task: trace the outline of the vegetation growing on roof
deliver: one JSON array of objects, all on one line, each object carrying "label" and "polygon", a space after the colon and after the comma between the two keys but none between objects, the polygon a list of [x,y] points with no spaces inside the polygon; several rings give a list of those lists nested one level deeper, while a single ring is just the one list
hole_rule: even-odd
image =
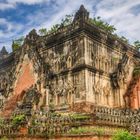
[{"label": "vegetation growing on roof", "polygon": [[20,48],[23,44],[24,38],[23,36],[15,40],[13,40],[12,47],[13,52]]},{"label": "vegetation growing on roof", "polygon": [[128,43],[129,43],[129,41],[126,37],[122,36],[120,38],[123,42]]},{"label": "vegetation growing on roof", "polygon": [[107,32],[112,33],[114,33],[116,31],[116,27],[115,29],[114,25],[109,25],[106,21],[105,23],[102,19],[101,21],[101,17],[97,16],[99,17],[90,18],[89,22],[104,30]]},{"label": "vegetation growing on roof", "polygon": [[[97,16],[99,17],[90,18],[89,21],[90,24],[93,24],[99,28],[103,29],[106,32],[114,35],[114,37],[128,44],[129,42],[129,41],[126,37],[122,36],[120,37],[116,34],[115,33],[116,29],[114,25],[110,25],[110,24],[102,20],[101,17]],[[60,27],[65,27],[71,24],[73,20],[73,15],[67,15],[61,20],[62,21],[58,24],[53,25],[50,29],[44,28],[39,29],[38,33],[42,36],[48,35],[58,31],[58,29],[62,28]],[[14,40],[12,46],[12,50],[15,51],[21,47],[19,46],[22,46],[24,38],[25,37],[21,37],[21,38]],[[140,46],[140,40],[139,42],[138,40],[133,43],[134,44],[134,48],[138,50],[139,50]]]},{"label": "vegetation growing on roof", "polygon": [[135,77],[139,77],[140,75],[140,66],[139,66],[135,67],[135,69],[133,71],[133,76]]},{"label": "vegetation growing on roof", "polygon": [[135,49],[139,50],[140,48],[140,41],[138,40],[133,43],[135,48]]},{"label": "vegetation growing on roof", "polygon": [[59,28],[67,26],[71,24],[73,19],[73,15],[66,15],[65,18],[62,19],[60,24],[56,24],[51,27],[51,29],[47,30],[49,29],[43,28],[39,29],[39,34],[42,36],[44,36],[52,33],[57,31]]},{"label": "vegetation growing on roof", "polygon": [[16,115],[18,116],[14,116],[12,119],[12,123],[14,127],[15,126],[22,124],[20,123],[23,123],[24,120],[25,122],[25,115]]}]

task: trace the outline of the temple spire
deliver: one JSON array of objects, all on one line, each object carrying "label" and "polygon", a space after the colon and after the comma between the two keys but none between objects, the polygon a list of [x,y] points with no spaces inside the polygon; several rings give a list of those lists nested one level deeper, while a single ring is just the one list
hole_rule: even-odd
[{"label": "temple spire", "polygon": [[74,19],[74,21],[85,21],[89,19],[89,12],[85,9],[84,5],[81,5],[79,9],[76,13]]},{"label": "temple spire", "polygon": [[36,46],[36,40],[37,40],[39,36],[36,31],[35,29],[34,29],[30,31],[28,35],[27,35],[25,39],[24,44],[27,44],[32,46]]},{"label": "temple spire", "polygon": [[6,49],[4,45],[0,52],[0,55],[4,55],[2,56],[7,55],[8,55],[8,51]]}]

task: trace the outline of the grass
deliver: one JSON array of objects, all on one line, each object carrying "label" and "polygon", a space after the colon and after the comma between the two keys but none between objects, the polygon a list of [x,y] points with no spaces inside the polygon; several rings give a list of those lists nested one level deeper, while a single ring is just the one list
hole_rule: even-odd
[{"label": "grass", "polygon": [[79,134],[77,135],[84,134],[95,134],[99,136],[104,135],[104,129],[100,128],[91,128],[83,127],[79,127],[77,128],[73,128],[67,133],[72,134]]},{"label": "grass", "polygon": [[71,115],[72,118],[76,120],[83,120],[90,119],[90,116],[82,114],[75,114]]}]

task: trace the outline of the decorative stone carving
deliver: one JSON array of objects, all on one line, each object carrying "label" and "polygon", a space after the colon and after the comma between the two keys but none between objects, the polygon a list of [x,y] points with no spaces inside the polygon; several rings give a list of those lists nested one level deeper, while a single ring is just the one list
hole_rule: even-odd
[{"label": "decorative stone carving", "polygon": [[120,86],[120,80],[124,80],[122,81],[125,82],[125,77],[126,73],[125,69],[129,58],[126,53],[122,56],[122,58],[118,64],[118,66],[115,72],[111,74],[111,78],[112,86],[115,88],[119,88]]}]

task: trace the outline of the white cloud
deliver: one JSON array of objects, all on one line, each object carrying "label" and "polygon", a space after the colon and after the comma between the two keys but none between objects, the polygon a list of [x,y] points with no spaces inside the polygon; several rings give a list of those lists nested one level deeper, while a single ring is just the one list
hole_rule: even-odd
[{"label": "white cloud", "polygon": [[12,4],[14,4],[21,3],[30,5],[35,4],[46,2],[49,0],[7,0],[7,3]]},{"label": "white cloud", "polygon": [[0,18],[0,26],[5,26],[6,29],[5,30],[1,29],[0,30],[0,48],[1,50],[2,46],[6,46],[7,50],[11,52],[11,48],[12,40],[16,38],[17,36],[18,38],[18,31],[22,29],[23,29],[23,25],[17,23],[13,23],[3,18]]},{"label": "white cloud", "polygon": [[10,31],[12,28],[12,24],[5,19],[4,18],[0,18],[0,26],[5,26],[7,31]]},{"label": "white cloud", "polygon": [[[93,11],[92,6],[93,5],[95,4],[96,0],[92,1],[93,2],[89,1],[87,3],[87,0],[74,0],[76,1],[72,0],[56,0],[57,10],[57,12],[56,12],[51,16],[49,20],[47,20],[47,19],[43,21],[41,25],[36,28],[38,29],[42,27],[50,28],[53,25],[57,23],[61,22],[61,19],[64,18],[65,15],[68,14],[75,14],[78,9],[79,9],[81,4],[84,4],[86,8],[90,11]],[[38,17],[37,15],[36,17]]]},{"label": "white cloud", "polygon": [[[29,22],[23,25],[18,23],[13,23],[3,19],[0,19],[0,23],[1,25],[4,21],[7,27],[7,33],[5,34],[4,32],[0,31],[0,39],[3,35],[7,36],[5,38],[15,37],[23,35],[26,35],[30,30],[34,28],[38,30],[39,29],[43,27],[48,28],[49,28],[54,24],[59,23],[63,17],[67,14],[74,14],[79,8],[81,4],[84,4],[86,9],[87,7],[88,11],[90,11],[91,16],[96,15],[94,16],[99,16],[104,20],[115,26],[117,29],[117,33],[120,35],[126,36],[132,43],[134,40],[140,40],[140,35],[139,37],[140,31],[140,14],[134,14],[132,8],[140,4],[140,0],[88,0],[6,0],[7,6],[7,8],[15,8],[17,4],[21,3],[30,5],[35,4],[39,4],[43,3],[46,4],[50,4],[50,2],[54,1],[54,2],[51,6],[51,12],[46,9],[46,11],[45,11],[41,9],[37,9],[36,13],[29,13],[27,17],[26,16],[26,20]],[[19,30],[20,31],[23,30],[25,31],[23,32],[19,34]],[[1,3],[0,5],[0,11],[1,9]],[[10,46],[10,41],[9,44]]]},{"label": "white cloud", "polygon": [[140,35],[139,37],[140,31],[140,14],[135,15],[131,9],[136,6],[139,5],[140,5],[140,0],[116,0],[118,1],[110,0],[103,0],[102,2],[98,3],[97,8],[96,15],[99,16],[100,16],[106,21],[113,25],[117,28],[117,33],[121,35],[126,36],[132,43],[135,40],[140,40]]},{"label": "white cloud", "polygon": [[0,3],[0,10],[3,10],[1,11],[8,9],[10,9],[16,7],[12,4],[8,3]]},{"label": "white cloud", "polygon": [[0,10],[4,11],[5,10],[9,9],[16,8],[17,4],[22,4],[31,5],[38,4],[50,1],[48,0],[5,0],[5,2],[1,2],[0,5]]}]

